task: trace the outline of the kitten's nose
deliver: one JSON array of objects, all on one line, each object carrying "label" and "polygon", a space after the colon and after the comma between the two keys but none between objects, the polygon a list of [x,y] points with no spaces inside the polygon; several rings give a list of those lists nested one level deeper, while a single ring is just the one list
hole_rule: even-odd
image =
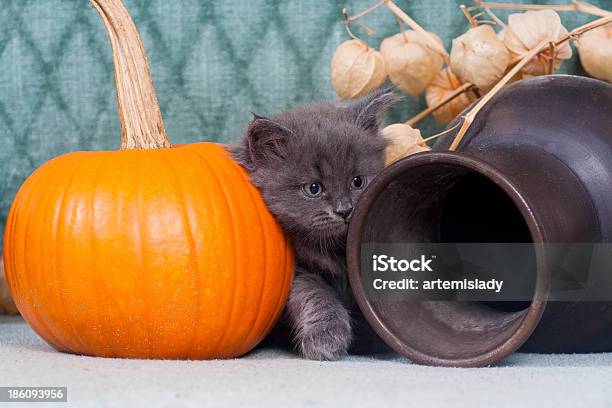
[{"label": "kitten's nose", "polygon": [[346,220],[351,214],[353,209],[352,205],[350,202],[344,201],[340,201],[342,202],[339,202],[334,210],[335,214],[336,214]]}]

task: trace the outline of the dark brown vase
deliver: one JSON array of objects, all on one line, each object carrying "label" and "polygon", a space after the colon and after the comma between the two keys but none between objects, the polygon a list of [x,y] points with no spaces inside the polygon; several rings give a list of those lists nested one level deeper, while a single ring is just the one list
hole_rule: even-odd
[{"label": "dark brown vase", "polygon": [[[373,242],[508,242],[559,243],[612,242],[612,85],[583,77],[556,75],[521,81],[504,88],[480,112],[456,152],[447,152],[453,134],[437,145],[432,152],[420,153],[402,160],[389,167],[371,183],[357,206],[350,226],[347,247],[347,261],[351,285],[360,309],[372,327],[389,346],[418,363],[448,366],[483,366],[499,361],[518,349],[531,352],[599,352],[612,350],[612,303],[600,301],[547,301],[545,296],[525,301],[493,305],[480,302],[388,300],[374,300],[367,296],[361,271],[361,245]],[[546,293],[548,275],[539,266],[543,259],[538,258],[534,279],[538,293]]]}]

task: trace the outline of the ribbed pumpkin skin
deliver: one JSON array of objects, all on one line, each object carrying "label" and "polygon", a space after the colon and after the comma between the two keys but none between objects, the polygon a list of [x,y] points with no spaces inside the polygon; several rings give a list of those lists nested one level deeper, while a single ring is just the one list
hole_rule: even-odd
[{"label": "ribbed pumpkin skin", "polygon": [[282,311],[291,282],[293,270],[293,253],[280,228],[266,208],[258,191],[249,182],[246,172],[231,159],[221,146],[209,143],[197,143],[169,149],[70,153],[51,160],[35,171],[19,190],[8,216],[4,242],[4,258],[8,281],[20,312],[38,334],[58,350],[94,356],[138,358],[199,359],[235,357],[248,352],[268,333]]}]

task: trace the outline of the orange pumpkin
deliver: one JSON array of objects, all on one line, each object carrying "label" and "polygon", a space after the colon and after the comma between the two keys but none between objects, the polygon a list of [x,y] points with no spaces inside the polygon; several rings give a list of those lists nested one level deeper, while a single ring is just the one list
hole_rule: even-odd
[{"label": "orange pumpkin", "polygon": [[[258,190],[249,183],[247,173],[232,160],[222,146],[210,143],[198,143],[169,148],[144,53],[136,29],[119,0],[93,0],[104,18],[113,47],[123,137],[122,150],[102,152],[74,152],[53,159],[36,170],[21,187],[10,210],[4,240],[4,258],[7,278],[19,310],[35,331],[58,350],[97,356],[140,358],[226,358],[242,355],[255,346],[272,327],[282,310],[292,279],[293,253],[280,228],[266,208]],[[132,29],[119,32],[115,27]]]}]

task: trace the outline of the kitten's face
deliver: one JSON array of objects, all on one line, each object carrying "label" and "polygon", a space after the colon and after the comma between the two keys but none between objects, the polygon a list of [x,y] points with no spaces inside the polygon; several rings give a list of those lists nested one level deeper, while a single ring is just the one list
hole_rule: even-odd
[{"label": "kitten's face", "polygon": [[385,141],[378,133],[377,114],[389,101],[393,94],[388,93],[375,99],[365,99],[348,106],[325,103],[314,104],[282,113],[269,119],[256,117],[249,128],[251,139],[247,137],[245,150],[236,156],[250,170],[252,181],[261,191],[268,207],[289,234],[312,240],[333,239],[345,236],[352,212],[361,194],[374,177],[383,169]]},{"label": "kitten's face", "polygon": [[291,230],[330,237],[344,235],[354,207],[365,187],[383,167],[384,163],[383,157],[384,145],[382,138],[373,137],[356,126],[344,123],[334,123],[324,120],[312,121],[305,129],[295,129],[296,137],[285,146],[287,154],[284,159],[256,169],[256,179],[270,209],[284,226]]}]

